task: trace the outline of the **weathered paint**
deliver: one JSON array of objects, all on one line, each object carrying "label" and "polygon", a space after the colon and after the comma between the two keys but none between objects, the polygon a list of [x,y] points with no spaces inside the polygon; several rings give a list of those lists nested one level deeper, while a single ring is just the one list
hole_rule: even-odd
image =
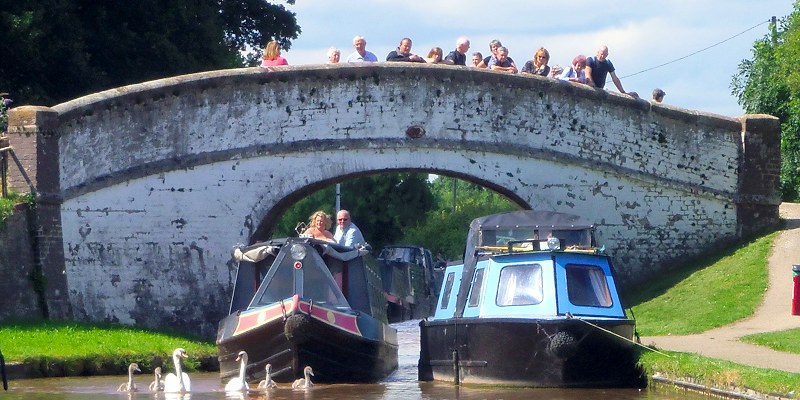
[{"label": "weathered paint", "polygon": [[[528,208],[576,213],[597,222],[599,240],[615,260],[620,279],[633,282],[664,268],[674,257],[701,254],[709,248],[740,237],[755,220],[766,226],[777,222],[778,120],[767,116],[747,116],[737,119],[687,111],[565,82],[452,67],[378,64],[370,66],[331,66],[228,70],[177,77],[106,91],[52,107],[59,124],[46,138],[57,154],[57,182],[46,183],[40,169],[38,180],[58,201],[63,234],[63,262],[72,313],[82,320],[107,320],[153,327],[169,325],[213,336],[216,322],[225,314],[235,272],[229,256],[232,245],[265,238],[277,217],[291,202],[327,184],[364,173],[397,170],[422,170],[464,178],[489,186]],[[26,124],[17,122],[14,132],[23,132]]]}]

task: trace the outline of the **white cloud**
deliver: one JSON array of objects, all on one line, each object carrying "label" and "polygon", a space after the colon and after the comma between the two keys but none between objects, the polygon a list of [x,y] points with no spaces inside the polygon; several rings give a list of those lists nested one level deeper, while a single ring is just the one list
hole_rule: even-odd
[{"label": "white cloud", "polygon": [[[509,0],[500,4],[478,0],[407,0],[401,3],[394,0],[355,1],[299,0],[290,9],[296,13],[303,32],[285,54],[291,65],[325,63],[327,49],[332,46],[340,48],[344,57],[352,51],[352,37],[358,34],[367,37],[368,48],[382,60],[405,35],[413,39],[415,53],[425,53],[433,46],[442,47],[447,52],[453,49],[455,40],[463,34],[471,38],[472,50],[487,54],[489,40],[500,39],[520,67],[542,45],[551,52],[551,64],[567,65],[576,54],[593,55],[600,44],[607,44],[619,76],[627,76],[685,56],[726,39],[769,19],[772,15],[783,17],[792,11],[792,2],[785,0],[767,0],[756,3],[740,0],[725,2],[706,0],[665,0],[647,1],[613,0],[590,6],[585,3],[542,4],[523,0]],[[668,92],[666,102],[680,107],[734,116],[742,112],[730,92],[729,85],[740,61],[750,56],[753,42],[767,34],[767,23],[759,27],[715,47],[674,63],[623,79],[623,86],[649,98],[652,88],[659,86]]]}]

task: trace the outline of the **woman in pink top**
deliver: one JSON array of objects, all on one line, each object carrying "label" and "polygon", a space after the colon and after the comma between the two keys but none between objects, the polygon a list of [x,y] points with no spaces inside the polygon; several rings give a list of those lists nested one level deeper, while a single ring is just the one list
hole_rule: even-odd
[{"label": "woman in pink top", "polygon": [[289,65],[286,59],[280,56],[281,51],[278,42],[273,40],[266,45],[262,59],[261,67],[277,66],[282,65]]}]

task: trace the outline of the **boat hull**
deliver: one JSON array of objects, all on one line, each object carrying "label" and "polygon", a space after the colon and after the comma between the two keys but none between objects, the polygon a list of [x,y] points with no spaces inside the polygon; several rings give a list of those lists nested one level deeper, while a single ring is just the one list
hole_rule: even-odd
[{"label": "boat hull", "polygon": [[534,387],[644,387],[644,376],[637,364],[638,354],[632,342],[634,321],[626,319],[613,320],[597,319],[583,321],[576,319],[539,319],[493,318],[468,319],[463,318],[420,322],[421,350],[419,364],[419,379],[446,381],[464,384],[483,384]]},{"label": "boat hull", "polygon": [[247,373],[247,382],[256,383],[264,379],[266,363],[272,364],[272,377],[277,382],[291,382],[303,376],[303,368],[310,365],[313,369],[315,382],[327,383],[374,382],[385,378],[398,367],[396,330],[364,314],[350,315],[316,306],[304,311],[287,312],[285,319],[282,314],[267,322],[237,334],[237,327],[243,326],[239,315],[231,315],[221,322],[217,343],[219,351],[220,370],[221,378],[226,381],[238,374],[239,365],[235,360],[236,354],[242,350],[247,351],[249,358]]}]

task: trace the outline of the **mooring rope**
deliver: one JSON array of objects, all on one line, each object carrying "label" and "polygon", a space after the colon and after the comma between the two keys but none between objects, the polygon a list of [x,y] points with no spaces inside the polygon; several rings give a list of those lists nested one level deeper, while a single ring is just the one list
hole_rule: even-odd
[{"label": "mooring rope", "polygon": [[575,319],[579,321],[583,322],[597,329],[615,336],[625,341],[629,342],[646,349],[668,357],[672,358],[672,356],[632,340],[625,337],[607,329],[601,327],[588,321],[579,318],[575,318],[571,313],[566,313],[567,319]]}]

